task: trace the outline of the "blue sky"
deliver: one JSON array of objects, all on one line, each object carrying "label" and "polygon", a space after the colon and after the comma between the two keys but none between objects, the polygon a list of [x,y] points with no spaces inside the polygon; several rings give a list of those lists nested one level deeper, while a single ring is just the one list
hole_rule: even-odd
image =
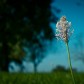
[{"label": "blue sky", "polygon": [[[56,7],[61,10],[60,14],[56,14],[56,15],[60,18],[63,14],[64,15],[68,18],[66,19],[72,23],[72,28],[74,28],[74,32],[70,39],[69,44],[71,54],[72,66],[75,68],[79,71],[84,71],[84,67],[81,67],[84,65],[80,60],[76,61],[74,59],[74,55],[73,53],[75,48],[73,47],[74,43],[75,42],[79,40],[77,38],[80,34],[80,32],[83,36],[84,38],[84,33],[83,35],[84,31],[84,1],[82,0],[53,0],[52,4],[51,2],[51,7],[53,7],[53,6]],[[51,44],[52,45],[48,46],[48,50],[49,49],[47,53],[47,57],[44,59],[43,60],[39,65],[37,69],[41,72],[42,71],[48,72],[50,71],[54,68],[59,65],[65,66],[67,68],[69,67],[68,63],[68,59],[66,49],[66,47],[63,41],[56,41],[56,39],[54,39]],[[22,64],[27,66],[25,71],[33,71],[33,64],[31,62],[27,63],[28,62],[22,62],[24,63]],[[50,23],[51,26],[54,32],[55,32],[55,23]],[[55,14],[55,10],[54,10],[51,8],[52,13],[54,13]],[[78,4],[80,5],[77,5]]]},{"label": "blue sky", "polygon": [[[80,33],[84,35],[83,32],[84,34],[84,27],[83,29],[84,25],[83,27],[84,23],[84,1],[82,0],[54,0],[51,5],[52,8],[53,6],[58,8],[62,11],[60,12],[62,13],[58,14],[59,19],[62,15],[64,15],[68,18],[66,19],[72,23],[72,28],[74,28],[74,32],[70,39],[69,45],[71,54],[72,66],[77,69],[77,70],[82,71],[84,70],[83,64],[80,60],[76,61],[75,61],[73,56],[74,56],[73,52],[74,48],[73,47],[74,43],[77,39],[77,38],[80,34]],[[50,53],[48,53],[48,57],[44,59],[42,63],[38,66],[38,70],[41,71],[39,70],[44,71],[42,70],[46,71],[50,71],[55,67],[58,65],[61,65],[66,67],[67,68],[69,67],[67,57],[66,47],[64,43],[61,41],[59,41],[53,40],[52,45],[52,47],[50,47]],[[55,23],[51,23],[51,25],[54,31],[55,31]],[[52,9],[53,13],[55,13],[55,10]],[[52,48],[52,50],[55,50],[51,52],[51,48]],[[47,65],[47,69],[46,67]],[[78,4],[80,5],[77,5]]]}]

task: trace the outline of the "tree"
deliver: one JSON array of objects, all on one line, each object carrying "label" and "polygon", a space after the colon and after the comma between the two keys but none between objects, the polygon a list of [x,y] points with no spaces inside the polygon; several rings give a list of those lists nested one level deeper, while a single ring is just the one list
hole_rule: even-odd
[{"label": "tree", "polygon": [[[53,39],[54,35],[53,34],[53,30],[50,28],[49,23],[50,25],[50,21],[55,23],[58,19],[58,17],[52,13],[52,14],[51,16],[50,6],[51,0],[46,1],[42,0],[43,1],[37,0],[37,3],[35,0],[34,4],[36,7],[35,12],[36,10],[35,17],[36,18],[32,18],[32,20],[34,27],[36,30],[34,30],[34,39],[33,37],[31,44],[33,45],[31,45],[27,43],[29,45],[25,45],[30,49],[28,50],[33,51],[31,53],[30,60],[34,65],[34,71],[37,72],[37,66],[38,66],[41,61],[42,63],[42,61],[45,57],[47,55],[45,55],[47,44],[48,39],[49,41]],[[55,8],[53,9],[57,12],[55,13],[59,13],[61,11],[59,9],[55,9]],[[36,2],[36,6],[35,4]],[[51,17],[52,15],[52,19]],[[54,19],[55,17],[55,21]]]},{"label": "tree", "polygon": [[[22,59],[24,58],[25,54],[22,47],[27,43],[28,44],[27,46],[30,50],[31,54],[32,52],[30,59],[31,57],[32,62],[34,63],[35,71],[37,66],[41,61],[42,58],[44,58],[44,55],[42,54],[45,50],[46,40],[52,40],[53,36],[53,32],[49,25],[50,21],[50,17],[51,15],[50,10],[50,6],[51,0],[46,1],[44,0],[3,0],[1,1],[0,2],[0,46],[1,44],[0,48],[1,68],[2,70],[7,71],[8,71],[8,68],[10,61],[14,60],[15,62],[22,63]],[[39,59],[37,63],[37,58]]]},{"label": "tree", "polygon": [[66,68],[64,66],[58,65],[54,70],[53,68],[53,72],[60,71],[61,72],[62,71],[66,72]]},{"label": "tree", "polygon": [[[53,69],[53,72],[70,72],[70,69],[68,67],[67,70],[64,66],[58,65],[57,67]],[[77,71],[74,67],[73,70],[72,68],[73,72],[77,72]]]}]

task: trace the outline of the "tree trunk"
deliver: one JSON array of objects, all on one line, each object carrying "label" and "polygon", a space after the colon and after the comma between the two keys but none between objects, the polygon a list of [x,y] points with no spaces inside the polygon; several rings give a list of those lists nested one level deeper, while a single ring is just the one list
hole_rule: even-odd
[{"label": "tree trunk", "polygon": [[37,65],[34,61],[34,71],[36,74],[37,70]]},{"label": "tree trunk", "polygon": [[7,71],[8,73],[8,69],[9,63],[10,61],[8,56],[9,54],[9,46],[8,46],[6,41],[4,41],[3,43],[2,52],[1,50],[2,60],[2,68],[1,66],[2,71]]}]

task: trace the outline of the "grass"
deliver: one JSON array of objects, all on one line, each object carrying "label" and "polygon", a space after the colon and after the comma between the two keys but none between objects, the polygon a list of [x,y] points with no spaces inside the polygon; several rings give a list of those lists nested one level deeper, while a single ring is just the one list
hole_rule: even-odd
[{"label": "grass", "polygon": [[[7,73],[3,72],[1,73],[0,71],[0,84],[72,84],[72,80],[70,74],[71,73],[65,72],[60,72],[46,73]],[[74,73],[74,77],[75,77],[76,84],[84,84],[84,73]]]}]

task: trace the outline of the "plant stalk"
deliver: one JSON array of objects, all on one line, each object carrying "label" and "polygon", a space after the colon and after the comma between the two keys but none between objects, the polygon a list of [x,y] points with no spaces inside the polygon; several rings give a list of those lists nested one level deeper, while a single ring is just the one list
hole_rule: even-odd
[{"label": "plant stalk", "polygon": [[66,46],[68,55],[68,60],[70,68],[71,76],[72,76],[73,84],[76,84],[75,81],[72,69],[71,58],[70,57],[70,53],[69,49],[68,42],[66,42]]}]

